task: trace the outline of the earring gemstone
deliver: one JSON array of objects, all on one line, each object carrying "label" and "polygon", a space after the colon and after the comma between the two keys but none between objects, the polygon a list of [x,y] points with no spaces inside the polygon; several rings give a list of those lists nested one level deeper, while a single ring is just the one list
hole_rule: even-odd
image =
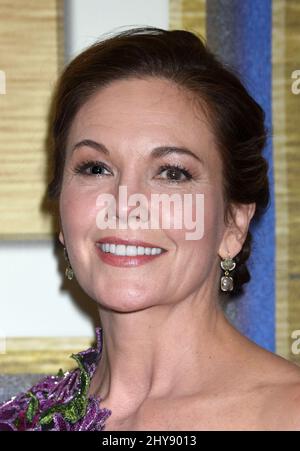
[{"label": "earring gemstone", "polygon": [[66,266],[65,275],[66,276],[68,280],[72,280],[74,275],[73,268],[72,270],[71,266],[68,266],[67,268]]},{"label": "earring gemstone", "polygon": [[233,281],[232,277],[228,276],[222,276],[221,279],[221,290],[224,291],[232,291],[233,289]]},{"label": "earring gemstone", "polygon": [[234,260],[230,258],[226,258],[220,262],[221,266],[224,271],[230,271],[234,269],[236,265],[237,264],[233,261]]}]

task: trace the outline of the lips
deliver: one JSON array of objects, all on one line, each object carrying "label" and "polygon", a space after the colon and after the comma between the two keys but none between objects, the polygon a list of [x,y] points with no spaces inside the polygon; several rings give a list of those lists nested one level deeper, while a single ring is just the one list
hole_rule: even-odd
[{"label": "lips", "polygon": [[133,239],[129,240],[110,236],[109,237],[105,237],[100,240],[97,241],[97,243],[105,243],[114,244],[118,245],[118,244],[138,246],[148,247],[155,248],[160,248],[164,251],[167,251],[164,248],[156,244],[152,244],[147,242]]},{"label": "lips", "polygon": [[147,248],[158,248],[159,246],[143,241],[133,239],[131,240],[123,239],[115,237],[106,237],[96,242],[96,250],[97,254],[103,262],[112,266],[125,267],[135,267],[143,265],[161,257],[168,251],[160,247],[163,251],[159,254],[149,255],[137,255],[133,256],[123,255],[119,255],[108,252],[103,251],[101,248],[104,243],[117,245],[134,246],[141,246]]}]

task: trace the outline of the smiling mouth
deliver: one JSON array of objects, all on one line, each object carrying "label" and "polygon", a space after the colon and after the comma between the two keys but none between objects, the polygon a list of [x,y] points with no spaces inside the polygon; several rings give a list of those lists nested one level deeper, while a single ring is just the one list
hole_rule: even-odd
[{"label": "smiling mouth", "polygon": [[138,266],[146,263],[152,261],[152,260],[161,256],[167,252],[165,249],[156,247],[140,246],[120,244],[97,242],[96,246],[98,253],[102,261],[111,265],[116,266]]},{"label": "smiling mouth", "polygon": [[167,251],[163,248],[155,247],[140,246],[132,245],[119,244],[109,243],[97,243],[96,245],[105,253],[109,253],[113,255],[131,257],[141,256],[148,255],[146,256],[153,255],[158,255],[162,253]]}]

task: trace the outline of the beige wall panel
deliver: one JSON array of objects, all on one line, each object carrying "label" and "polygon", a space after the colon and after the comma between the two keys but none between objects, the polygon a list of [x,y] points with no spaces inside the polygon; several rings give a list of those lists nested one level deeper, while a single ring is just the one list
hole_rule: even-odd
[{"label": "beige wall panel", "polygon": [[0,96],[0,238],[37,238],[49,235],[51,231],[51,222],[49,216],[42,213],[41,206],[45,189],[45,173],[46,159],[45,142],[49,101],[62,61],[63,46],[62,39],[62,3],[55,0],[32,0],[28,1],[18,0],[0,0],[0,70],[4,71],[6,76],[6,94]]}]

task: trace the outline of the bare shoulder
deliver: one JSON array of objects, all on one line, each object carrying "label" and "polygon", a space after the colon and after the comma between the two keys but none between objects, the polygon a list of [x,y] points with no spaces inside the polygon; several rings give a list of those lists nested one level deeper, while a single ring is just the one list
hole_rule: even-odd
[{"label": "bare shoulder", "polygon": [[256,396],[261,402],[260,418],[261,424],[267,428],[278,430],[300,430],[300,366],[270,352],[262,350],[256,352],[257,364],[256,383],[254,392]]}]

